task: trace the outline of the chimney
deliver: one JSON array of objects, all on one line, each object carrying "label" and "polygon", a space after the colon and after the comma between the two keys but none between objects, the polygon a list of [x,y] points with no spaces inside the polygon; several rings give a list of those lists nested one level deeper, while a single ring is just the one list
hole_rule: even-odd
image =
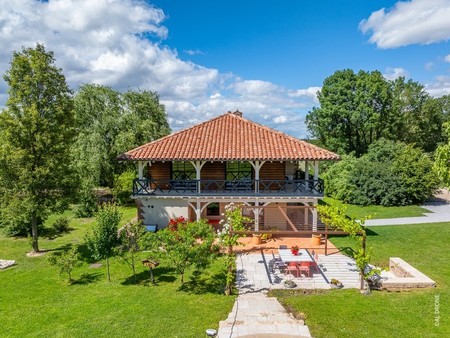
[{"label": "chimney", "polygon": [[242,117],[243,113],[241,112],[237,109],[236,111],[231,114],[233,114],[238,115],[236,116]]}]

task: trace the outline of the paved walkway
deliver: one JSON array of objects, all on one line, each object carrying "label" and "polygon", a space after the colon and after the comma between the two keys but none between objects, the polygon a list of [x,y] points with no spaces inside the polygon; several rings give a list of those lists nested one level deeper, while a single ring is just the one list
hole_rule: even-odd
[{"label": "paved walkway", "polygon": [[425,214],[424,216],[414,217],[410,217],[387,219],[377,219],[367,220],[365,223],[366,226],[375,226],[394,225],[417,224],[433,223],[444,222],[450,222],[450,203],[440,202],[442,203],[431,203],[420,207],[426,209],[430,212]]},{"label": "paved walkway", "polygon": [[285,289],[284,284],[285,279],[294,281],[297,285],[297,289],[330,289],[329,281],[333,278],[339,279],[347,288],[359,288],[359,280],[357,268],[353,260],[341,254],[327,255],[319,255],[319,264],[323,273],[315,272],[311,278],[294,278],[290,275],[286,275],[277,269],[271,270],[269,263],[274,256],[266,251],[238,255],[236,263],[237,269],[237,277],[236,281],[239,294],[232,311],[226,320],[219,324],[218,338],[241,337],[249,335],[253,337],[287,337],[310,337],[309,329],[302,320],[297,320],[282,307],[275,298],[267,298],[267,291],[271,289]]}]

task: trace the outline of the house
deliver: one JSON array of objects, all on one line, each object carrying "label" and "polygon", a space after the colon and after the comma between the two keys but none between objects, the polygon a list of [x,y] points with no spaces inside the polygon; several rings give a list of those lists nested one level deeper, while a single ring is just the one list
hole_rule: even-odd
[{"label": "house", "polygon": [[329,151],[251,121],[243,117],[240,111],[226,113],[210,120],[138,147],[119,156],[119,160],[137,162],[138,176],[133,183],[132,197],[136,200],[139,218],[146,224],[156,224],[161,229],[168,224],[169,219],[181,216],[191,220],[205,218],[212,224],[217,224],[222,217],[225,205],[231,202],[240,203],[246,206],[246,212],[253,220],[253,227],[256,232],[265,227],[275,227],[281,231],[303,224],[310,223],[313,229],[317,228],[317,214],[316,207],[323,194],[323,182],[319,177],[319,162],[339,160],[339,156]]}]

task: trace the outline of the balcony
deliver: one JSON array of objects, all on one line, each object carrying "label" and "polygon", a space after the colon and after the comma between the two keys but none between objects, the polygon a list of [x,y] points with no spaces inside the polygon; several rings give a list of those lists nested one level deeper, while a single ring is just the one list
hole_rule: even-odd
[{"label": "balcony", "polygon": [[324,185],[322,179],[314,180],[163,180],[141,179],[135,179],[133,182],[133,196],[200,196],[204,197],[213,196],[221,196],[272,197],[276,196],[291,197],[314,196],[323,196]]}]

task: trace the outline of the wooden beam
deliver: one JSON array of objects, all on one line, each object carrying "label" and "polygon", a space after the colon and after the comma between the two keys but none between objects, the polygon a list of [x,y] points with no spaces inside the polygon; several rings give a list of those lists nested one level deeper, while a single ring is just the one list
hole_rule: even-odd
[{"label": "wooden beam", "polygon": [[294,230],[292,231],[298,232],[298,230],[295,226],[291,221],[284,211],[281,207],[282,206],[278,206],[278,208],[281,213],[285,219],[291,227]]}]

